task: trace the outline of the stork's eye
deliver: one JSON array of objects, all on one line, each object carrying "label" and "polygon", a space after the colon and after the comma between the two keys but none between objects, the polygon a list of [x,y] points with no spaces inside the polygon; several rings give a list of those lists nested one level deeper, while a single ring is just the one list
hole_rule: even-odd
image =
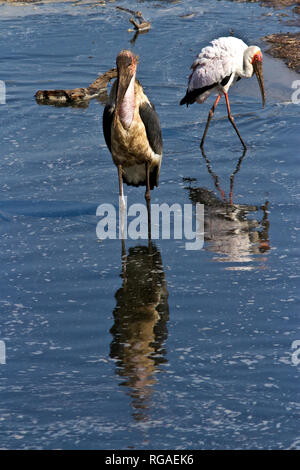
[{"label": "stork's eye", "polygon": [[263,56],[261,52],[260,51],[258,52],[253,56],[251,64],[252,63],[253,65],[253,62],[258,61],[258,62],[262,62],[263,60]]}]

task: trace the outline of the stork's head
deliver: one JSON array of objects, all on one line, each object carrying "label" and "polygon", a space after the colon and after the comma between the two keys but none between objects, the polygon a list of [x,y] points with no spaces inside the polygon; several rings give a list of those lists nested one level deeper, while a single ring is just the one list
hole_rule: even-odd
[{"label": "stork's head", "polygon": [[261,51],[259,47],[257,46],[251,46],[246,49],[244,56],[244,60],[251,66],[252,66],[252,74],[255,73],[258,81],[262,97],[262,102],[264,108],[265,102],[265,94],[263,74],[262,63],[263,65],[263,56]]},{"label": "stork's head", "polygon": [[121,103],[127,90],[132,79],[135,76],[137,64],[137,59],[135,55],[131,51],[127,50],[122,50],[118,55],[116,60],[118,75],[118,81],[117,102],[117,106]]},{"label": "stork's head", "polygon": [[125,70],[128,70],[132,75],[135,73],[136,69],[137,62],[137,58],[131,51],[127,50],[122,50],[118,55],[116,59],[117,68],[119,73]]}]

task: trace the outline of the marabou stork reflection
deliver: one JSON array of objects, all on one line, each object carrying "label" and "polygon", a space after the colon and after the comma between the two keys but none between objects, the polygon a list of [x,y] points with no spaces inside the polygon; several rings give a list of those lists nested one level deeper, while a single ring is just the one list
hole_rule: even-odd
[{"label": "marabou stork reflection", "polygon": [[150,242],[148,246],[137,246],[129,249],[128,254],[124,254],[123,247],[122,266],[122,286],[115,294],[116,306],[113,312],[114,323],[110,331],[113,337],[110,350],[110,356],[116,360],[116,372],[122,379],[121,385],[127,387],[128,393],[132,399],[133,415],[136,420],[147,420],[147,410],[151,405],[152,388],[156,381],[156,376],[161,364],[166,362],[166,351],[164,346],[167,336],[167,323],[169,316],[168,295],[161,256],[155,245]]}]

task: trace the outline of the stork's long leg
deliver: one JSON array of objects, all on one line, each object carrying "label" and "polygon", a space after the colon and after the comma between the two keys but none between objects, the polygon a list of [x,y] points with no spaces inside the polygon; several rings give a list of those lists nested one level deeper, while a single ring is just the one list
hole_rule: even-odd
[{"label": "stork's long leg", "polygon": [[225,91],[224,93],[228,112],[228,118],[235,130],[245,150],[247,149],[247,148],[240,134],[236,125],[233,117],[231,114],[229,102],[228,95]]},{"label": "stork's long leg", "polygon": [[212,107],[209,112],[207,121],[206,125],[202,138],[200,146],[202,148],[204,144],[205,139],[208,129],[210,122],[214,114],[215,109],[218,104],[221,97],[221,94],[219,94]]},{"label": "stork's long leg", "polygon": [[148,221],[148,239],[151,240],[151,207],[150,203],[151,199],[150,180],[150,163],[148,162],[146,162],[146,188],[145,197],[147,205]]},{"label": "stork's long leg", "polygon": [[125,202],[124,198],[123,187],[122,168],[122,165],[118,165],[118,172],[119,190],[119,195],[122,202],[125,207]]},{"label": "stork's long leg", "polygon": [[122,256],[124,255],[124,251],[126,254],[125,245],[125,240],[124,242],[125,234],[125,213],[126,207],[123,190],[122,166],[123,165],[118,165],[118,171],[119,191],[119,197],[120,211],[120,215],[121,221],[120,219],[121,229],[122,250]]}]

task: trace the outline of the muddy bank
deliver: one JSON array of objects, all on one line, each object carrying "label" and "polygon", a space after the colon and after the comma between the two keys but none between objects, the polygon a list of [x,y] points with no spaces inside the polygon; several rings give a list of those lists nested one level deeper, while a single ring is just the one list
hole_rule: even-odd
[{"label": "muddy bank", "polygon": [[[263,38],[266,41],[272,45],[267,51],[267,52],[274,57],[279,58],[285,61],[288,67],[300,73],[300,32],[295,33],[278,33],[267,36]],[[262,3],[263,4],[272,6],[276,8],[282,8],[287,7],[294,6],[292,13],[300,15],[300,0],[263,0]]]},{"label": "muddy bank", "polygon": [[236,1],[240,3],[260,3],[264,6],[268,6],[276,8],[282,8],[289,7],[294,5],[298,5],[300,4],[300,0],[234,0],[232,1]]},{"label": "muddy bank", "polygon": [[270,43],[271,43],[271,47],[266,51],[274,57],[282,59],[287,63],[288,67],[300,73],[300,32],[298,33],[276,34],[270,35],[264,38],[263,39]]},{"label": "muddy bank", "polygon": [[298,0],[258,0],[265,6],[270,6],[276,8],[283,8],[295,5],[299,5],[300,3],[300,1]]}]

